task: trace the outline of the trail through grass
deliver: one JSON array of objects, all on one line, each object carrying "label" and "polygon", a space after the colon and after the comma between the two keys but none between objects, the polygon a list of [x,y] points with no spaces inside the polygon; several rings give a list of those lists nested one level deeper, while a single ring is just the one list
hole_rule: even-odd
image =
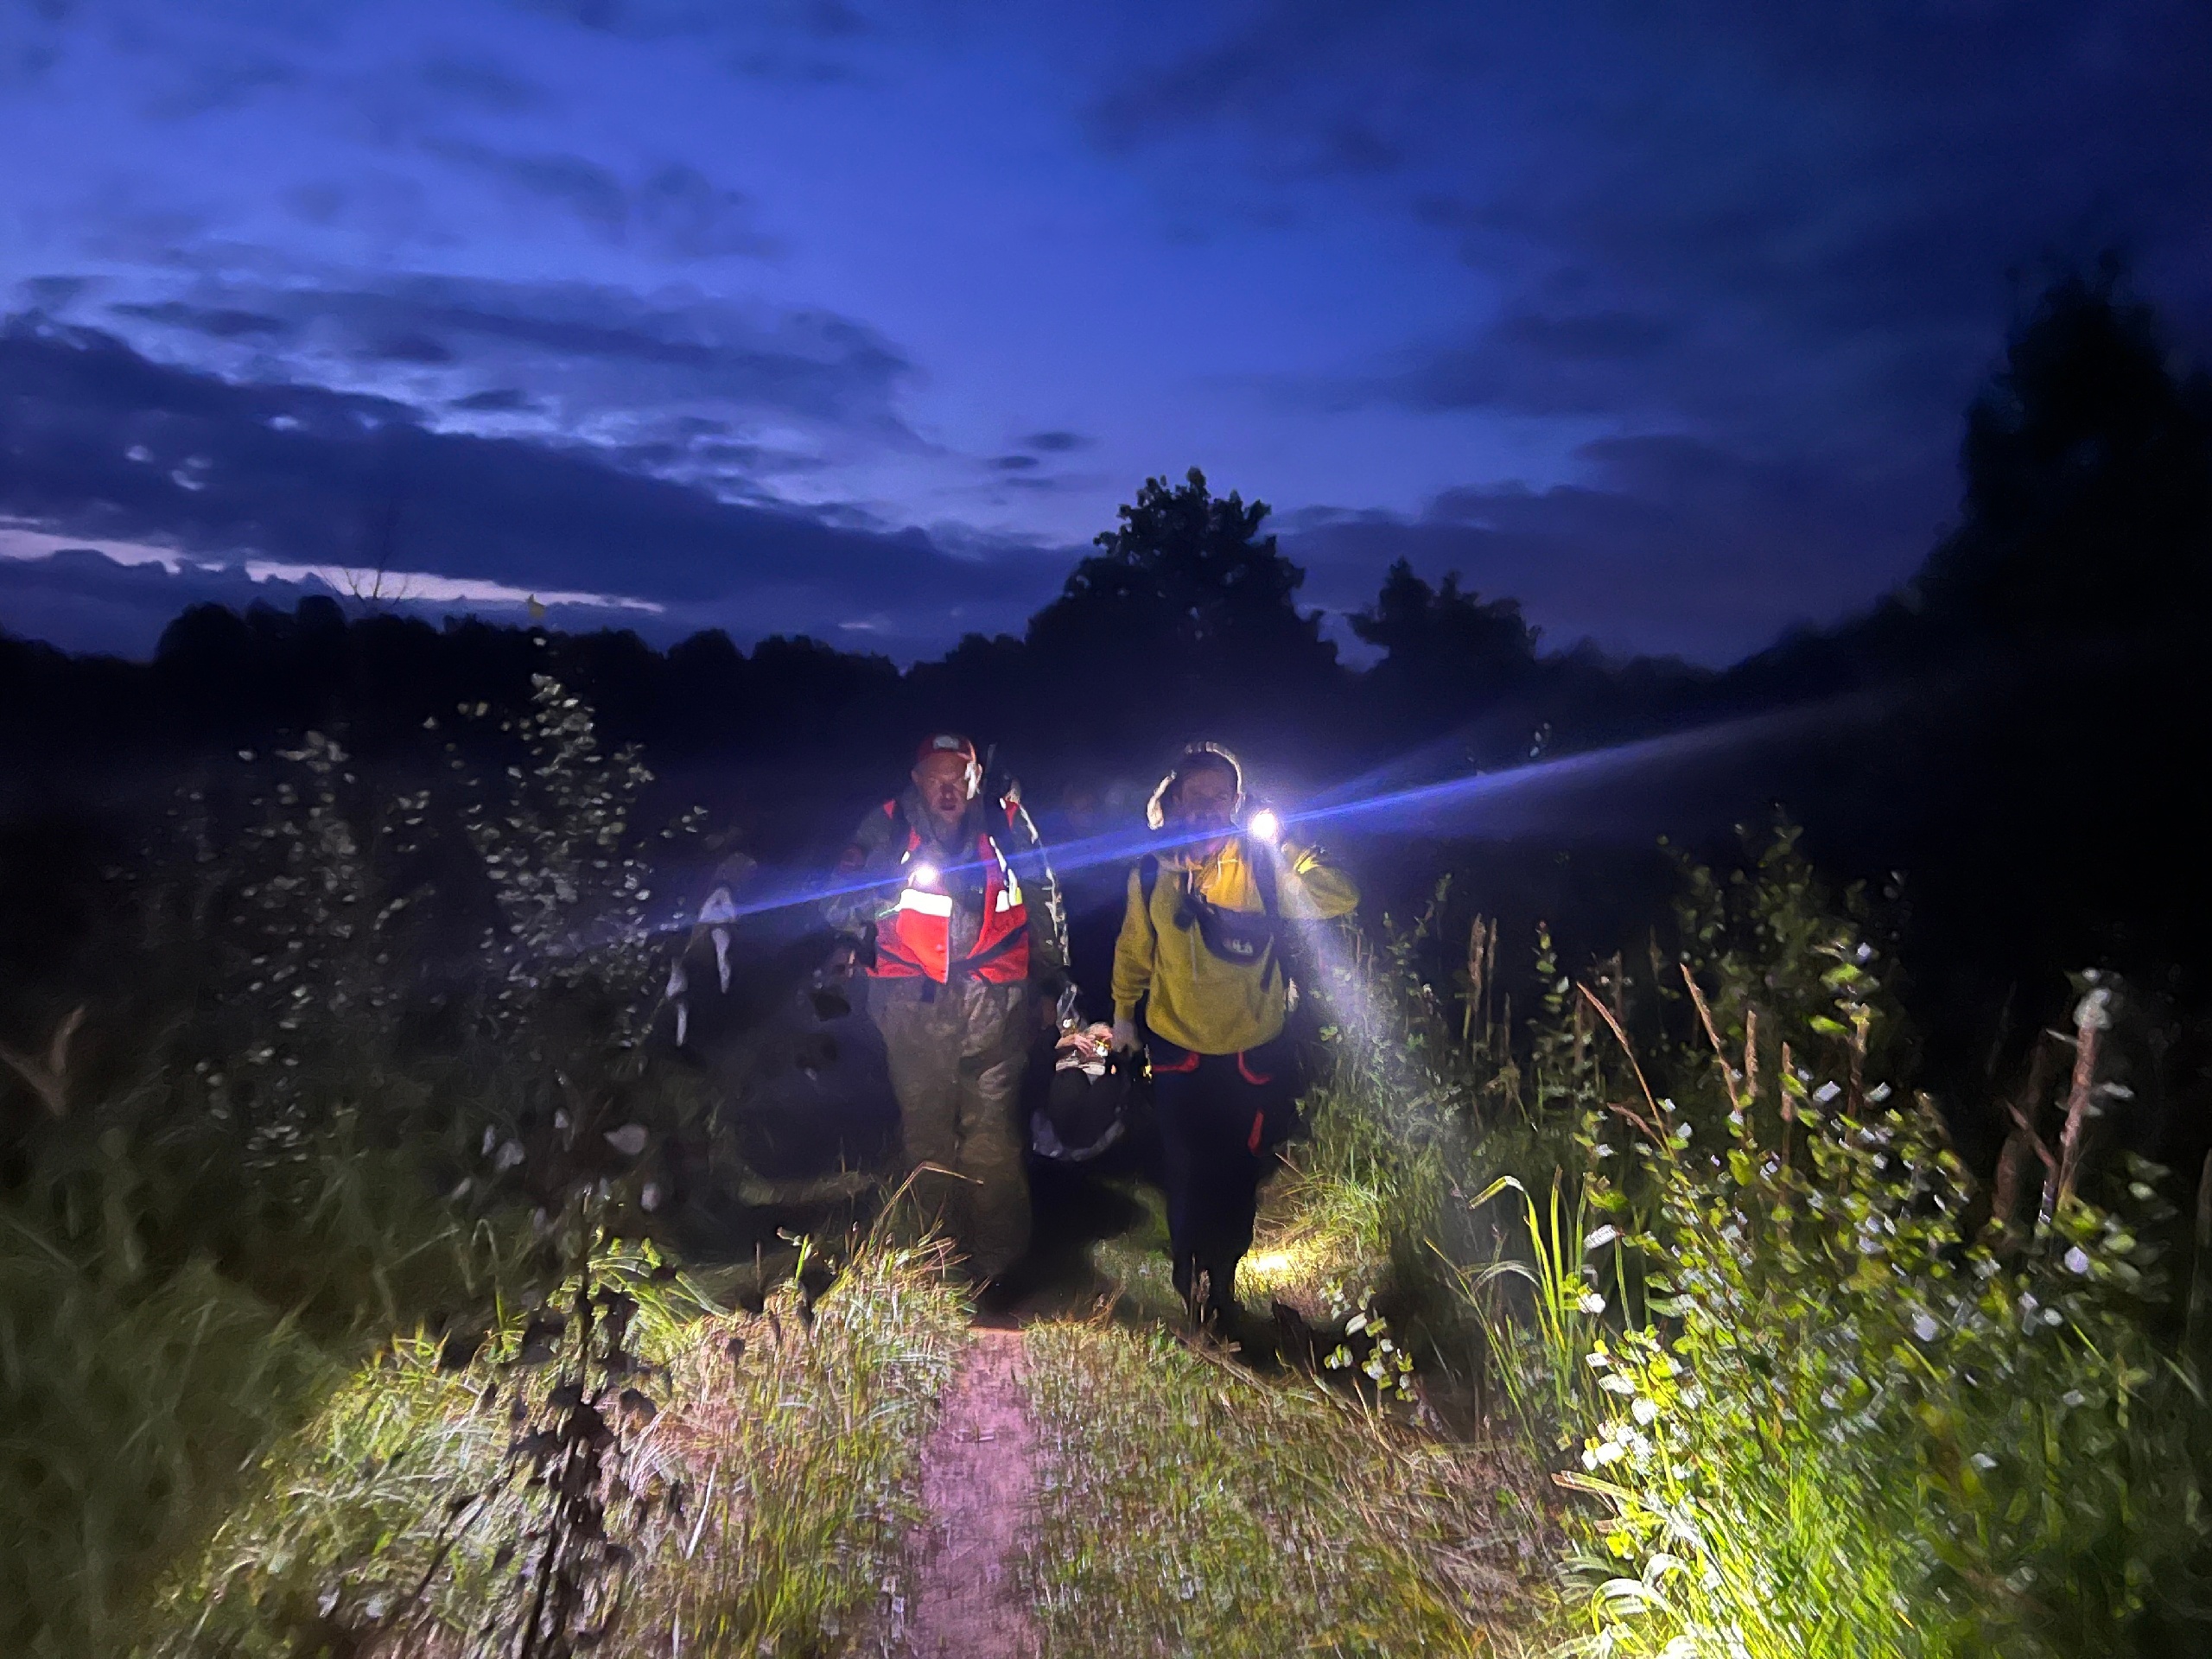
[{"label": "trail through grass", "polygon": [[926,1517],[915,1542],[917,1580],[910,1620],[901,1635],[913,1659],[1033,1659],[1038,1650],[1035,1624],[1017,1568],[1035,1523],[1039,1487],[1036,1439],[1027,1397],[1027,1363],[1024,1338],[1018,1331],[980,1330],[971,1333],[967,1352],[924,1453],[919,1488]]},{"label": "trail through grass", "polygon": [[[664,1298],[641,1344],[660,1410],[625,1433],[607,1515],[623,1552],[622,1618],[597,1651],[610,1655],[893,1655],[918,1659],[1096,1656],[1470,1653],[1497,1651],[1520,1591],[1535,1499],[1488,1461],[1294,1374],[1262,1377],[1161,1327],[1059,1321],[1015,1331],[968,1331],[964,1307],[936,1255],[864,1249],[808,1315],[796,1285],[775,1293],[757,1316]],[[140,1650],[162,1658],[330,1654],[364,1659],[461,1659],[499,1652],[528,1581],[529,1494],[505,1459],[549,1375],[514,1362],[512,1331],[462,1368],[441,1370],[436,1344],[397,1343],[264,1465],[253,1497],[161,1598],[162,1633]]]}]

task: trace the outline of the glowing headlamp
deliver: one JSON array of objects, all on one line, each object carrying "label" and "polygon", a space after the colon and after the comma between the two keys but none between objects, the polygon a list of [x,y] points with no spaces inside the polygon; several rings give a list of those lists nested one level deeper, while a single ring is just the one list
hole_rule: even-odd
[{"label": "glowing headlamp", "polygon": [[1277,814],[1271,810],[1263,808],[1253,814],[1248,821],[1246,827],[1249,833],[1267,842],[1274,843],[1281,834],[1281,826]]},{"label": "glowing headlamp", "polygon": [[909,885],[922,887],[935,887],[939,878],[939,872],[934,865],[926,861],[920,861],[911,866],[908,877]]}]

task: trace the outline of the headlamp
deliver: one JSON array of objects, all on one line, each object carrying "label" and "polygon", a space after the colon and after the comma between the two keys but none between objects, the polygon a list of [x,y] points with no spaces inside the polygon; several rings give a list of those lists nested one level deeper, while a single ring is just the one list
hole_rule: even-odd
[{"label": "headlamp", "polygon": [[925,888],[934,887],[939,879],[939,872],[934,865],[925,861],[911,865],[908,878],[909,885]]},{"label": "headlamp", "polygon": [[1271,810],[1263,808],[1251,815],[1246,824],[1248,833],[1272,845],[1278,841],[1281,827],[1278,815]]}]

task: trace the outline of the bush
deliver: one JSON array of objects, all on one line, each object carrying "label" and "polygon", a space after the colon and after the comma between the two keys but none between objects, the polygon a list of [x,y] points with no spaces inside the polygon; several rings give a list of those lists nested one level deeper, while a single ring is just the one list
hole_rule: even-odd
[{"label": "bush", "polygon": [[[1440,1160],[1443,1174],[1395,1181],[1391,1232],[1433,1243],[1471,1314],[1472,1363],[1503,1389],[1512,1421],[1570,1488],[1567,1649],[1618,1656],[2074,1655],[2202,1651],[2212,1638],[2212,1559],[2202,1539],[2208,1443],[2202,1374],[2164,1339],[2163,1253],[2174,1230],[2155,1169],[2123,1157],[2100,1173],[2086,1132],[2126,1090],[2105,1084],[2112,986],[2085,979],[2069,1084],[2057,1105],[2030,1096],[1997,1181],[1978,1182],[1954,1151],[1936,1103],[1909,1090],[1914,1045],[1897,1010],[1878,906],[1859,891],[1831,902],[1787,826],[1733,877],[1685,866],[1673,961],[1653,942],[1648,974],[1614,958],[1577,983],[1539,938],[1534,1019],[1500,1033],[1489,1011],[1497,978],[1479,922],[1453,999],[1438,993],[1440,904],[1379,957],[1382,1010],[1319,1116],[1332,1150],[1395,1140],[1395,1169]],[[1452,1332],[1433,1323],[1437,1357],[1453,1360]],[[1328,1129],[1338,1109],[1364,1123],[1351,1135]],[[2024,1191],[2024,1170],[2047,1170],[2039,1197]]]},{"label": "bush", "polygon": [[[0,1050],[0,1405],[8,1424],[0,1480],[0,1651],[54,1656],[118,1653],[143,1630],[149,1584],[205,1538],[253,1462],[392,1332],[480,1321],[499,1295],[565,1273],[560,1223],[639,1225],[649,1141],[606,1131],[657,1116],[636,1039],[652,1010],[641,838],[631,819],[646,777],[633,754],[599,755],[588,710],[541,678],[532,709],[502,728],[518,763],[488,783],[465,772],[412,791],[363,779],[340,745],[317,734],[181,796],[163,841],[111,881],[82,941],[53,940],[50,971],[6,988],[0,1030],[29,1037]],[[572,1198],[588,1191],[597,1207],[570,1216]]]}]

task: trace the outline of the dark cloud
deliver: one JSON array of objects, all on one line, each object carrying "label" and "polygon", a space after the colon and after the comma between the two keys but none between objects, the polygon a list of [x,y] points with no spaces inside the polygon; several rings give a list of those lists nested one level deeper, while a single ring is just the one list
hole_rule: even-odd
[{"label": "dark cloud", "polygon": [[697,169],[683,163],[670,163],[655,169],[642,181],[632,197],[632,220],[652,246],[671,257],[700,259],[736,256],[764,257],[778,251],[778,244],[755,229],[753,204],[742,193],[718,186]]},{"label": "dark cloud", "polygon": [[522,411],[533,407],[532,401],[521,390],[512,388],[497,388],[481,391],[453,400],[448,407],[460,411],[501,413]]},{"label": "dark cloud", "polygon": [[111,335],[20,319],[0,334],[0,518],[89,540],[163,544],[200,559],[331,567],[377,564],[534,591],[579,591],[653,601],[685,624],[716,623],[746,637],[797,629],[830,635],[863,619],[877,647],[916,652],[941,647],[966,626],[1013,627],[1056,588],[1067,564],[1064,550],[1028,548],[953,549],[917,530],[886,531],[784,508],[734,504],[694,488],[620,469],[594,452],[429,429],[403,404],[310,386],[238,384],[145,359]]},{"label": "dark cloud", "polygon": [[1484,594],[1517,597],[1556,646],[1589,637],[1611,648],[1666,648],[1715,664],[1748,655],[1794,621],[1832,621],[1907,575],[1931,543],[1953,488],[1944,468],[1902,476],[1858,477],[1846,466],[1758,460],[1681,436],[1599,440],[1580,452],[1592,481],[1538,490],[1516,484],[1447,490],[1415,517],[1322,510],[1292,515],[1284,524],[1284,547],[1311,569],[1306,596],[1334,610],[1356,609],[1370,600],[1383,568],[1402,556],[1432,579],[1454,569]]},{"label": "dark cloud", "polygon": [[446,137],[425,140],[424,149],[443,160],[481,173],[540,201],[551,200],[609,239],[619,237],[629,219],[629,192],[610,169],[578,156],[555,154],[515,154],[471,141]]},{"label": "dark cloud", "polygon": [[553,202],[603,240],[675,259],[703,259],[736,256],[762,257],[777,251],[776,243],[757,229],[752,201],[741,193],[716,184],[689,163],[671,162],[654,167],[632,184],[607,167],[580,156],[554,153],[514,153],[467,139],[435,136],[423,140],[424,149],[442,160],[490,178],[532,203]]},{"label": "dark cloud", "polygon": [[118,303],[109,308],[113,314],[202,334],[213,339],[228,340],[261,337],[281,337],[292,332],[291,325],[281,318],[262,312],[228,307],[200,307],[173,301],[143,304]]},{"label": "dark cloud", "polygon": [[632,38],[654,39],[704,32],[715,27],[724,8],[700,0],[512,0],[518,9],[555,18],[594,32]]},{"label": "dark cloud", "polygon": [[988,464],[994,469],[1003,472],[1022,472],[1038,467],[1041,463],[1037,456],[1025,454],[1007,454],[993,458]]},{"label": "dark cloud", "polygon": [[1522,311],[1505,318],[1491,333],[1498,345],[1524,350],[1557,361],[1630,360],[1648,358],[1667,343],[1675,330],[1663,319],[1621,310],[1573,315],[1545,315]]},{"label": "dark cloud", "polygon": [[427,365],[441,365],[454,362],[454,353],[441,340],[423,333],[408,333],[382,338],[368,346],[362,355],[374,361]]},{"label": "dark cloud", "polygon": [[485,57],[433,55],[421,64],[418,72],[423,86],[436,97],[499,114],[518,114],[541,108],[550,99],[539,85],[518,74],[507,66]]},{"label": "dark cloud", "polygon": [[1067,430],[1053,429],[1033,434],[1019,441],[1021,448],[1051,454],[1067,453],[1089,445],[1091,441],[1080,434]]},{"label": "dark cloud", "polygon": [[563,19],[593,31],[632,38],[652,39],[741,29],[750,32],[795,34],[825,41],[846,39],[872,32],[872,25],[862,10],[842,0],[763,0],[739,9],[714,0],[513,0],[521,9]]},{"label": "dark cloud", "polygon": [[[1472,270],[1468,311],[1504,321],[1408,344],[1402,359],[1357,372],[1379,393],[1417,408],[1567,414],[1669,410],[1724,442],[1811,442],[1840,427],[1903,449],[1948,444],[1950,422],[1994,354],[2018,270],[2031,289],[2048,258],[2084,260],[2116,244],[2202,333],[2212,295],[2212,11],[2191,0],[2125,0],[2112,5],[1787,8],[1720,2],[1654,11],[1582,2],[1516,13],[1433,0],[1347,7],[1317,0],[1262,0],[1192,45],[1134,56],[1090,111],[1093,134],[1118,154],[1158,147],[1184,171],[1192,144],[1210,144],[1221,188],[1268,200],[1285,179],[1333,168],[1342,189],[1447,237]],[[1344,154],[1348,130],[1374,141]]]},{"label": "dark cloud", "polygon": [[[1354,402],[1371,397],[1421,410],[1492,409],[1541,415],[1629,412],[1655,403],[1651,365],[1681,338],[1679,326],[1653,315],[1618,310],[1560,315],[1520,310],[1505,316],[1471,345],[1408,351],[1383,372],[1350,382],[1344,394]],[[1668,385],[1675,395],[1664,400],[1679,407],[1685,382],[1697,369],[1677,353],[1670,364],[1678,372]]]},{"label": "dark cloud", "polygon": [[30,307],[41,309],[59,309],[66,308],[99,286],[98,279],[77,275],[48,275],[29,278],[18,285]]},{"label": "dark cloud", "polygon": [[716,57],[727,68],[751,78],[793,84],[816,84],[849,80],[856,76],[851,50],[878,32],[865,11],[844,0],[758,0],[741,7],[696,0],[510,0],[524,10],[561,20],[595,34],[638,41],[690,37],[721,47]]},{"label": "dark cloud", "polygon": [[242,107],[265,92],[297,85],[302,77],[296,66],[274,57],[250,56],[179,64],[165,86],[147,100],[143,112],[156,121],[182,121]]},{"label": "dark cloud", "polygon": [[[117,308],[134,320],[205,338],[219,333],[208,320],[234,315],[264,318],[287,334],[289,362],[310,365],[382,360],[448,369],[456,384],[441,389],[449,400],[527,385],[537,404],[577,426],[616,415],[694,438],[700,407],[736,410],[866,434],[874,442],[915,443],[893,405],[912,368],[902,353],[867,326],[828,312],[777,313],[696,296],[653,296],[592,285],[423,276],[396,278],[383,287],[315,287],[299,282],[202,281],[194,300]],[[257,355],[216,364],[235,373],[272,373]]]}]

